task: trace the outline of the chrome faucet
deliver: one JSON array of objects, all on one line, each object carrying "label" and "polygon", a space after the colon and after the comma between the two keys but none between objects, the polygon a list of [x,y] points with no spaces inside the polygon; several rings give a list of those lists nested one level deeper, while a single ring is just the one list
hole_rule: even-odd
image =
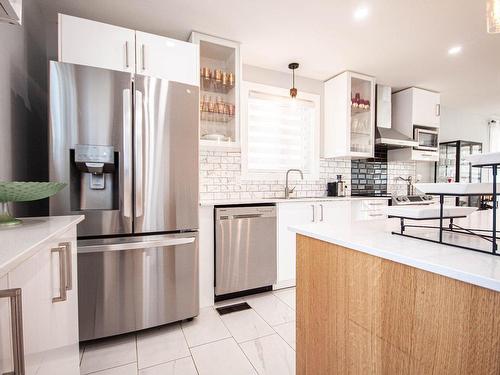
[{"label": "chrome faucet", "polygon": [[286,173],[286,178],[285,195],[285,199],[289,199],[290,198],[290,194],[294,192],[295,188],[296,187],[291,188],[290,189],[288,183],[289,173],[292,172],[292,171],[300,173],[301,178],[303,181],[303,172],[299,169],[288,169]]}]

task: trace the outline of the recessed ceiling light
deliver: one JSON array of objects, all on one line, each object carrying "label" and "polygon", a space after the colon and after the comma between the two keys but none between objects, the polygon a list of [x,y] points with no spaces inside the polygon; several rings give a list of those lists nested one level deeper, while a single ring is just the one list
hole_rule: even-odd
[{"label": "recessed ceiling light", "polygon": [[361,5],[356,8],[353,15],[354,19],[358,21],[361,20],[365,19],[368,15],[369,13],[369,9],[367,6],[363,5]]},{"label": "recessed ceiling light", "polygon": [[454,46],[449,49],[448,52],[449,55],[454,55],[459,54],[462,50],[462,46],[458,45],[456,46]]}]

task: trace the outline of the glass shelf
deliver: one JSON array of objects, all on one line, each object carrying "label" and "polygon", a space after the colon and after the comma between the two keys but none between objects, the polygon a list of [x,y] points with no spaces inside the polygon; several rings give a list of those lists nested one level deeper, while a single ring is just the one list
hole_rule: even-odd
[{"label": "glass shelf", "polygon": [[200,113],[200,117],[201,121],[216,122],[227,123],[233,120],[234,120],[234,115],[231,115],[218,113],[207,111],[201,111]]},{"label": "glass shelf", "polygon": [[201,90],[214,93],[219,93],[226,94],[230,91],[235,87],[234,82],[232,84],[228,82],[229,83],[225,83],[224,84],[222,80],[217,80],[213,78],[209,78],[202,76],[200,76],[200,78]]},{"label": "glass shelf", "polygon": [[369,113],[371,110],[370,108],[366,109],[367,108],[352,107],[351,105],[351,114],[353,115]]}]

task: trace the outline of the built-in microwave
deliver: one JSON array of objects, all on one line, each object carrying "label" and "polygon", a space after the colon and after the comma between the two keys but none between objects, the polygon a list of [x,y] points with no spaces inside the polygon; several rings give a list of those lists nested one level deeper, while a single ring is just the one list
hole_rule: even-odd
[{"label": "built-in microwave", "polygon": [[419,150],[434,151],[438,151],[439,144],[439,140],[438,138],[439,132],[436,130],[425,128],[418,127],[414,127],[414,140],[418,142],[418,146],[414,148]]}]

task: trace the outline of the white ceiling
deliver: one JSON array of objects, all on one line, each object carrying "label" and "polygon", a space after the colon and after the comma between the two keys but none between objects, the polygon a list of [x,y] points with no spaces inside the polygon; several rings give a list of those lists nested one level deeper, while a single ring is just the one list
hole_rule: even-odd
[{"label": "white ceiling", "polygon": [[[500,34],[486,34],[485,0],[377,0],[365,1],[343,0],[238,0],[42,0],[47,14],[54,21],[56,11],[186,40],[192,29],[242,42],[243,63],[287,72],[288,62],[296,61],[300,63],[298,75],[323,80],[347,69],[376,76],[378,82],[398,88],[417,86],[441,92],[443,105],[454,107],[484,115],[500,115]],[[355,21],[352,14],[361,4],[369,7],[369,15],[362,21]],[[454,56],[448,55],[448,48],[458,44],[463,46],[462,52]]]}]

